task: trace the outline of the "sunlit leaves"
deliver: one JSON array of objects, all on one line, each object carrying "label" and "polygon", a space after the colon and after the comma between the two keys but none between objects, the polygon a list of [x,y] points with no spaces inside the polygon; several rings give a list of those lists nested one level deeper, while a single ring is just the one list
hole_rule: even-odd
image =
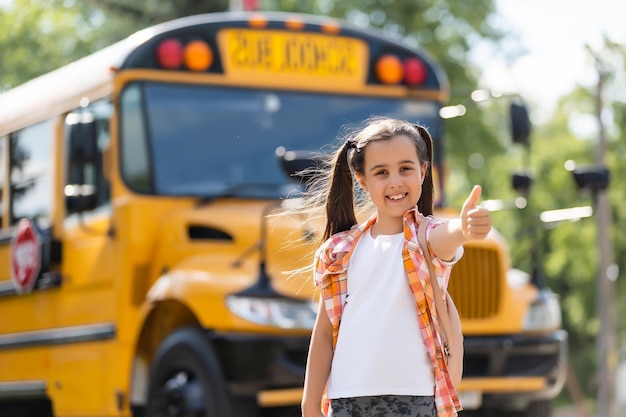
[{"label": "sunlit leaves", "polygon": [[7,9],[0,9],[0,25],[3,29],[0,33],[0,49],[1,53],[0,66],[0,90],[6,89],[72,61],[76,57],[82,55],[87,51],[86,44],[89,40],[90,33],[86,28],[85,22],[75,10],[65,7],[52,7],[36,0],[16,0]]}]

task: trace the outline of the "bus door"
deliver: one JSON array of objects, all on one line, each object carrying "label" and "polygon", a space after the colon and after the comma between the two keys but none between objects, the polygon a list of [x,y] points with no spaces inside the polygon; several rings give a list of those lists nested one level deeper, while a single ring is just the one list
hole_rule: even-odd
[{"label": "bus door", "polygon": [[[66,342],[53,349],[53,371],[55,382],[54,390],[63,390],[63,395],[55,395],[55,406],[61,409],[79,413],[101,408],[104,404],[107,391],[105,375],[107,367],[115,366],[112,345],[116,332],[115,272],[116,268],[115,241],[111,228],[111,212],[108,182],[104,179],[103,152],[109,142],[109,118],[112,110],[109,100],[92,103],[67,114],[63,123],[62,146],[63,195],[65,208],[61,225],[62,253],[63,259],[61,267],[62,283],[62,295],[57,313],[57,336]],[[78,396],[82,401],[75,401]]]}]

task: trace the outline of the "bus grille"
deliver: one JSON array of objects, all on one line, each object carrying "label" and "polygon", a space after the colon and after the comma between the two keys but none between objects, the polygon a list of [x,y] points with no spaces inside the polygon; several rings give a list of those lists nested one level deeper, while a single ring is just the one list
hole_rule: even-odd
[{"label": "bus grille", "polygon": [[486,319],[497,315],[500,306],[502,285],[504,277],[499,276],[501,270],[500,259],[496,250],[487,248],[466,246],[463,256],[453,267],[449,286],[449,290],[462,319]]}]

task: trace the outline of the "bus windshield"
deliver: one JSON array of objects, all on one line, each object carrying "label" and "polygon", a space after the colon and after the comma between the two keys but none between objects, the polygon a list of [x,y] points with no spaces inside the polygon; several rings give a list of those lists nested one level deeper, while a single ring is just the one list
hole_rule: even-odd
[{"label": "bus windshield", "polygon": [[341,133],[374,115],[384,115],[419,122],[437,131],[438,102],[409,100],[405,98],[377,98],[358,96],[307,93],[149,82],[135,82],[126,87],[121,98],[121,147],[122,173],[127,184],[136,191],[151,194],[182,196],[216,197],[237,191],[236,196],[273,198],[287,195],[297,187],[281,169],[276,153],[278,149],[328,152]]}]

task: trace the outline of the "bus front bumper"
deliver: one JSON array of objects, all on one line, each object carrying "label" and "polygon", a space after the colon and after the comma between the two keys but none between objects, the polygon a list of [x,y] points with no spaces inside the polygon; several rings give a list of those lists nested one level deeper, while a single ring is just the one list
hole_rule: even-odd
[{"label": "bus front bumper", "polygon": [[459,388],[461,399],[465,399],[465,409],[474,409],[482,405],[487,408],[503,408],[524,409],[530,402],[551,399],[558,395],[564,385],[567,369],[568,339],[566,331],[559,330],[552,333],[540,335],[513,335],[478,337],[466,336],[464,343],[465,352],[463,380]]}]

